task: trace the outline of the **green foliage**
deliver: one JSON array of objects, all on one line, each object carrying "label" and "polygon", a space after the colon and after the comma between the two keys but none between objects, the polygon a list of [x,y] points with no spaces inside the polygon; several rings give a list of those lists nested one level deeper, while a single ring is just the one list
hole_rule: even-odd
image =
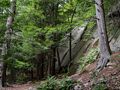
[{"label": "green foliage", "polygon": [[23,83],[27,81],[27,77],[26,74],[22,73],[20,73],[17,75],[16,82],[17,83]]},{"label": "green foliage", "polygon": [[98,48],[93,48],[89,50],[87,54],[87,55],[84,56],[80,58],[79,62],[80,64],[78,70],[79,71],[83,69],[84,69],[84,68],[86,65],[91,63],[95,61],[98,54],[98,50],[99,52]]},{"label": "green foliage", "polygon": [[57,79],[54,77],[48,77],[48,79],[46,81],[42,82],[38,88],[38,90],[68,90],[72,87],[73,83],[74,82],[70,79],[66,77],[62,79]]},{"label": "green foliage", "polygon": [[107,88],[106,84],[102,83],[104,82],[99,82],[101,83],[96,84],[93,88],[92,90],[107,90]]},{"label": "green foliage", "polygon": [[93,35],[93,34],[96,30],[95,29],[96,24],[93,20],[92,22],[89,22],[87,28],[87,29],[82,40],[86,42],[87,41],[92,39]]},{"label": "green foliage", "polygon": [[30,63],[29,65],[28,63],[16,60],[15,63],[16,61],[15,66],[15,68],[18,69],[26,69],[30,67]]},{"label": "green foliage", "polygon": [[[9,71],[13,69],[20,70],[28,70],[32,68],[34,68],[36,60],[35,58],[37,54],[47,52],[50,48],[51,50],[51,46],[55,46],[57,47],[61,45],[62,45],[62,41],[65,35],[73,28],[82,25],[87,19],[87,21],[91,19],[91,17],[95,16],[95,6],[92,0],[17,0],[17,3],[16,8],[17,6],[14,22],[12,26],[13,32],[14,32],[11,38],[9,54],[6,55],[4,59],[5,59],[4,62],[7,62],[9,70]],[[9,9],[10,5],[10,1],[8,0],[0,0],[0,40],[1,46],[5,40],[4,35],[5,35],[6,27],[6,21],[8,16],[10,12]],[[60,90],[64,90],[69,88],[70,87],[72,82],[68,79],[60,80],[59,82],[56,78],[50,77],[52,78],[48,78],[47,82],[40,87],[43,87],[47,89],[40,89],[43,90],[54,89],[58,88],[56,86],[58,85]],[[89,51],[88,55],[80,59],[80,69],[84,67],[85,65],[94,61],[98,51],[99,50],[95,49]],[[114,0],[105,0],[105,9],[111,8],[110,7]],[[21,78],[27,76],[24,76],[24,72],[22,72],[21,76],[18,77],[18,81],[22,81],[26,78]],[[88,31],[88,32],[84,38],[89,37],[90,37],[92,31]],[[87,28],[91,28],[93,25],[94,27],[94,22],[90,22]]]},{"label": "green foliage", "polygon": [[104,84],[98,84],[100,85],[96,85],[93,90],[106,90],[106,88]]},{"label": "green foliage", "polygon": [[0,7],[6,7],[10,5],[9,1],[7,0],[0,0]]},{"label": "green foliage", "polygon": [[89,23],[87,29],[88,27],[88,30],[94,27],[96,23],[93,21]]}]

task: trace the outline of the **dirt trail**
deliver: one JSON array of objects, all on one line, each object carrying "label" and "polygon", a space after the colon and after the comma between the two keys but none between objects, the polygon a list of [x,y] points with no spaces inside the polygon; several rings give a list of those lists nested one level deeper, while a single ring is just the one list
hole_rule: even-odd
[{"label": "dirt trail", "polygon": [[21,85],[13,85],[9,87],[3,88],[0,89],[1,90],[36,90],[33,85],[34,84],[23,84]]}]

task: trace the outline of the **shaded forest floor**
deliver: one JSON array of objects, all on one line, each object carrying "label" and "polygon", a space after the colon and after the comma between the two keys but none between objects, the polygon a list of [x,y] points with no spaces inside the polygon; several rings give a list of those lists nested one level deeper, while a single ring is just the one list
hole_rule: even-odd
[{"label": "shaded forest floor", "polygon": [[113,53],[110,61],[107,65],[107,67],[106,67],[98,74],[96,79],[93,79],[94,75],[93,72],[95,69],[97,61],[93,63],[86,66],[84,70],[85,71],[83,71],[80,73],[72,75],[71,78],[76,81],[80,81],[83,85],[84,86],[84,90],[91,90],[91,87],[94,83],[98,81],[99,82],[104,82],[106,84],[107,88],[107,90],[120,90],[120,52],[115,52],[117,53]]},{"label": "shaded forest floor", "polygon": [[1,88],[0,90],[36,90],[36,89],[33,83],[26,83],[28,84],[23,84],[19,85],[15,84],[17,85],[10,85],[9,87]]},{"label": "shaded forest floor", "polygon": [[[95,80],[104,82],[106,84],[107,88],[106,90],[120,90],[120,52],[115,52],[117,53],[113,53],[110,61],[107,65],[107,67],[106,67],[98,74],[97,78],[93,80],[94,74],[93,76],[93,72],[95,69],[97,61],[93,62],[93,63],[86,66],[84,70],[80,73],[75,74],[69,77],[72,79],[72,80],[81,82],[83,84],[84,88],[83,90],[91,90],[91,86],[93,85],[94,81],[96,82]],[[1,90],[37,90],[33,87],[35,87],[33,83],[29,83],[25,84],[19,85],[14,85],[10,87],[0,89]]]}]

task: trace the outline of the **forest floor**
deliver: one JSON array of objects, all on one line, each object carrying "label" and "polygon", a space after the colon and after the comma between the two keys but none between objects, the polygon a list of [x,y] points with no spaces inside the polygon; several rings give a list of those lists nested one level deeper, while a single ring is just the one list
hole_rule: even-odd
[{"label": "forest floor", "polygon": [[101,81],[105,83],[107,88],[107,90],[120,90],[120,52],[115,52],[117,53],[113,53],[110,61],[107,65],[107,67],[106,67],[97,75],[96,79],[93,79],[93,77],[95,77],[93,73],[93,72],[95,69],[97,61],[93,63],[86,66],[84,70],[85,71],[83,71],[80,73],[72,75],[71,78],[76,81],[80,81],[83,85],[85,87],[83,87],[84,89],[82,90],[91,90],[91,86],[96,82],[99,81],[97,82],[101,82]]},{"label": "forest floor", "polygon": [[36,90],[35,85],[32,83],[26,83],[28,84],[15,85],[10,85],[9,87],[1,88],[0,90]]},{"label": "forest floor", "polygon": [[[95,82],[97,82],[94,80],[100,81],[100,80],[106,83],[107,88],[109,88],[106,90],[120,90],[120,52],[115,52],[117,53],[113,53],[110,61],[107,65],[108,66],[104,68],[98,75],[96,79],[91,78],[94,77],[93,72],[95,69],[97,61],[93,62],[93,63],[86,66],[84,70],[85,71],[83,71],[80,73],[75,74],[69,77],[71,78],[71,79],[75,81],[79,81],[83,84],[84,88],[83,90],[91,90],[91,85]],[[11,87],[1,88],[0,90],[36,90],[35,88],[35,84],[31,83],[26,83],[28,84],[16,85],[12,85]]]}]

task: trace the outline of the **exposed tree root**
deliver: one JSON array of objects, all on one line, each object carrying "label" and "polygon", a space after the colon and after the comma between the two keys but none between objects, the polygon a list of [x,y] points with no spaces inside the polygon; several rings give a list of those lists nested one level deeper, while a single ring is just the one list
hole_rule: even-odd
[{"label": "exposed tree root", "polygon": [[96,71],[100,72],[105,66],[107,66],[108,61],[109,63],[109,58],[105,57],[101,57],[98,62],[97,64]]}]

